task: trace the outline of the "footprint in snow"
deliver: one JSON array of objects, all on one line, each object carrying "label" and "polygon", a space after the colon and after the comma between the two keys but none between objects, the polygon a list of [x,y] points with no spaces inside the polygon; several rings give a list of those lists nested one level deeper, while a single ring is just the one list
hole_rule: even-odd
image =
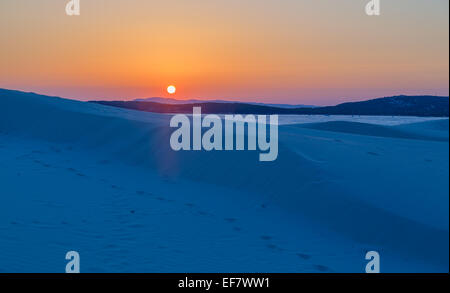
[{"label": "footprint in snow", "polygon": [[272,244],[268,244],[267,247],[272,250],[277,251],[284,251],[284,249],[277,246],[278,245]]},{"label": "footprint in snow", "polygon": [[265,241],[270,240],[273,238],[270,236],[264,235],[260,237],[262,240],[267,240]]},{"label": "footprint in snow", "polygon": [[297,253],[297,256],[304,260],[308,260],[312,257],[310,255],[302,253]]},{"label": "footprint in snow", "polygon": [[322,265],[314,265],[314,267],[317,271],[322,272],[329,272],[332,270],[326,266]]}]

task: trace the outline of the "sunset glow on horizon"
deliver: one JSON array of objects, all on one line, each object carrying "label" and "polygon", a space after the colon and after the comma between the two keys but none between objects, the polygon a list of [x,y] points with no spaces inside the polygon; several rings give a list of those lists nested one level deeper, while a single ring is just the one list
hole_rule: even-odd
[{"label": "sunset glow on horizon", "polygon": [[[113,0],[81,1],[81,15],[69,17],[64,12],[65,1],[55,0],[30,1],[2,0],[0,4],[0,88],[23,90],[83,100],[102,99],[112,100],[170,96],[177,99],[223,99],[259,102],[324,105],[347,101],[400,94],[449,95],[449,45],[448,16],[449,2],[445,0],[409,0],[383,1],[381,16],[369,17],[364,12],[366,0],[318,1],[284,0],[279,1],[233,0],[173,0],[161,1]],[[178,90],[171,93],[168,89],[168,84],[175,84]]]},{"label": "sunset glow on horizon", "polygon": [[170,85],[169,87],[168,85],[167,92],[171,95],[172,95],[176,93],[176,87],[172,85]]}]

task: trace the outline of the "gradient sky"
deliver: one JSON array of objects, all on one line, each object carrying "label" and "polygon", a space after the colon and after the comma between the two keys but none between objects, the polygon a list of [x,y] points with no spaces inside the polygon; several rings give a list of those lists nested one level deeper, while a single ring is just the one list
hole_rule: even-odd
[{"label": "gradient sky", "polygon": [[381,17],[368,17],[363,10],[368,0],[105,0],[81,0],[81,15],[70,17],[65,14],[66,0],[0,0],[0,88],[25,90],[83,100],[96,99],[130,99],[140,97],[167,96],[166,87],[171,84],[176,85],[178,90],[174,98],[224,99],[265,102],[323,105],[397,94],[432,94],[449,96],[449,0],[381,0]]}]

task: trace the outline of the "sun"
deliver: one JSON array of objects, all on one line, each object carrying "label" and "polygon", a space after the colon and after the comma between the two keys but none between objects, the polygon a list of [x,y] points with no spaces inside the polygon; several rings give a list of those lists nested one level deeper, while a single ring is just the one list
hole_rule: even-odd
[{"label": "sun", "polygon": [[176,87],[172,85],[171,85],[167,87],[167,92],[170,94],[175,94],[176,92]]}]

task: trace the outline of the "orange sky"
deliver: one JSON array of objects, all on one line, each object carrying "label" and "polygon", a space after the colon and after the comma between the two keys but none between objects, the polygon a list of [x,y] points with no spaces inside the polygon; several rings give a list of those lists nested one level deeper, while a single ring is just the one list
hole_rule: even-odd
[{"label": "orange sky", "polygon": [[0,5],[0,87],[32,91],[84,100],[167,96],[166,88],[170,83],[178,86],[175,98],[236,99],[250,101],[322,105],[395,94],[429,94],[448,95],[449,67],[448,0],[408,0],[382,1],[382,16],[369,18],[364,12],[365,0],[277,0],[258,1],[254,0],[167,0],[163,1],[117,0],[81,1],[81,16],[65,16],[65,0],[1,0]]}]

